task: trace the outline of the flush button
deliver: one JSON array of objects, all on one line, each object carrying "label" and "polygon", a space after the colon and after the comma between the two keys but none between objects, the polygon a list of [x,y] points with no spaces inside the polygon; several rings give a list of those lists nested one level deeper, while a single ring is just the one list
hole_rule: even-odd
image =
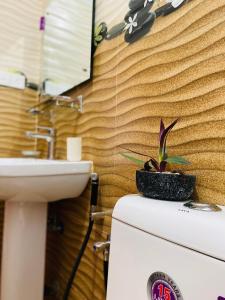
[{"label": "flush button", "polygon": [[200,203],[192,201],[185,203],[184,206],[190,209],[199,210],[199,211],[212,212],[216,212],[221,211],[221,208],[214,204],[208,204]]}]

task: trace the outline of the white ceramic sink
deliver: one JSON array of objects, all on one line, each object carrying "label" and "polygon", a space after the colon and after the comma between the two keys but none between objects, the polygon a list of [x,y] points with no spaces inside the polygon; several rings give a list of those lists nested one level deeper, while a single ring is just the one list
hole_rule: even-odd
[{"label": "white ceramic sink", "polygon": [[87,184],[93,164],[89,161],[74,162],[55,160],[27,159],[13,159],[0,159],[0,199],[5,201],[34,202],[48,202],[68,198],[78,197],[83,191]]},{"label": "white ceramic sink", "polygon": [[0,159],[0,199],[6,201],[5,205],[2,264],[1,285],[1,300],[44,300],[44,294],[45,247],[46,242],[47,212],[47,202],[70,198],[78,197],[86,187],[92,168],[92,162],[88,161],[74,162],[52,160],[30,159],[15,159]]}]

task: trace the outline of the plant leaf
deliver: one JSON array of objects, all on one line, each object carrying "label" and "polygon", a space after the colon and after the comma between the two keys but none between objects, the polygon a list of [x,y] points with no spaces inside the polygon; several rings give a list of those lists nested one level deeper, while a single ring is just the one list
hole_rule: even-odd
[{"label": "plant leaf", "polygon": [[136,154],[150,158],[152,158],[148,155],[146,155],[142,153],[135,151],[129,149],[124,147],[120,147],[120,148],[133,153]]},{"label": "plant leaf", "polygon": [[165,128],[165,126],[162,119],[161,118],[160,124],[160,128],[159,141],[161,140],[162,133],[164,132]]},{"label": "plant leaf", "polygon": [[172,123],[166,128],[165,128],[160,136],[160,140],[159,155],[159,160],[160,162],[164,160],[165,160],[166,148],[167,137],[170,132],[176,124],[178,121],[178,119],[177,119]]},{"label": "plant leaf", "polygon": [[[153,165],[151,166],[154,167],[156,171],[159,171],[160,167],[159,169],[159,164],[156,159],[155,159],[152,157],[148,155],[143,154],[136,151],[131,150],[123,147],[124,148],[120,147],[123,149],[133,153],[136,154],[144,156],[150,158],[149,162]],[[129,156],[130,155],[125,154],[128,156]],[[130,159],[128,157],[126,158]],[[140,160],[138,161],[143,161],[141,160]],[[142,162],[145,163],[145,161]],[[123,155],[122,152],[121,154]]]},{"label": "plant leaf", "polygon": [[129,155],[124,153],[121,153],[119,154],[126,158],[135,163],[142,166],[145,164],[145,161],[135,158]]},{"label": "plant leaf", "polygon": [[167,157],[166,159],[166,163],[167,162],[171,164],[175,164],[186,165],[192,164],[184,158],[180,156],[170,156],[172,157]]},{"label": "plant leaf", "polygon": [[135,154],[147,157],[154,161],[154,162],[158,164],[157,160],[150,156],[136,151],[134,151],[124,147],[121,147],[121,149],[123,149]]},{"label": "plant leaf", "polygon": [[153,167],[150,161],[150,160],[146,162],[145,161],[144,168],[145,171],[150,171],[152,168]]},{"label": "plant leaf", "polygon": [[155,169],[155,170],[159,172],[160,170],[160,168],[158,162],[154,159],[150,159],[150,161],[152,165]]},{"label": "plant leaf", "polygon": [[161,172],[165,172],[166,171],[167,161],[163,160],[165,161],[161,161],[160,163],[159,170]]}]

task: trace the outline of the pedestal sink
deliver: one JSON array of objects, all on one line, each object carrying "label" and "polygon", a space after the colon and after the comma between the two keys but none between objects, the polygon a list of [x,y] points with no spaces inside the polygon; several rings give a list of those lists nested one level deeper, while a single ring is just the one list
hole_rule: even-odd
[{"label": "pedestal sink", "polygon": [[30,159],[0,159],[0,199],[5,201],[2,266],[1,281],[1,300],[43,300],[46,238],[47,214],[47,203],[53,201],[62,199],[78,197],[83,191],[87,184],[92,168],[92,163],[88,161],[74,162],[52,160]]}]

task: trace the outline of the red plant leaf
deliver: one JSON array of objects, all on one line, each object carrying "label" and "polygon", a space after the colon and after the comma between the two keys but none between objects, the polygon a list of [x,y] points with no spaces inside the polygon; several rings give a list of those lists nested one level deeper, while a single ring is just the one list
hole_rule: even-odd
[{"label": "red plant leaf", "polygon": [[178,121],[178,119],[177,119],[172,123],[168,126],[168,127],[164,129],[160,137],[160,145],[159,154],[161,155],[159,155],[162,160],[163,160],[166,152],[166,147],[167,137],[170,131],[171,131]]},{"label": "red plant leaf", "polygon": [[160,164],[159,171],[161,172],[165,172],[166,170],[167,162],[165,161],[161,161]]},{"label": "red plant leaf", "polygon": [[165,129],[165,126],[162,119],[160,121],[160,128],[159,141],[161,140],[161,137]]},{"label": "red plant leaf", "polygon": [[134,151],[124,147],[120,147],[121,149],[126,150],[135,154],[141,155],[146,157],[151,158],[150,156],[136,151]]},{"label": "red plant leaf", "polygon": [[154,162],[158,164],[157,160],[150,156],[136,151],[134,151],[124,147],[121,147],[121,149],[123,149],[135,154],[144,156],[149,158],[154,161],[156,161]]}]

